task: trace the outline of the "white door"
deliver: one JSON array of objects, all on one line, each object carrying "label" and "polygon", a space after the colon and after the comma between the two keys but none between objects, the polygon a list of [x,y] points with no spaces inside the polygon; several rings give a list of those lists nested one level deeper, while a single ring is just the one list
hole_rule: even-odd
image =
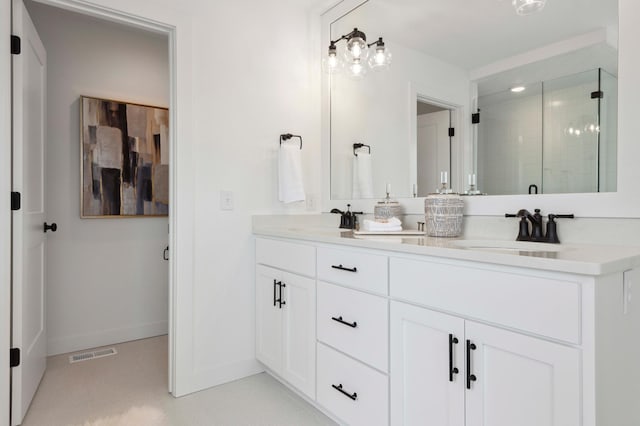
[{"label": "white door", "polygon": [[451,124],[449,109],[441,111],[422,115],[417,117],[417,180],[420,193],[429,193],[433,192],[440,187],[440,172],[448,172],[449,186],[451,182],[450,157],[451,153],[450,146],[449,128]]},{"label": "white door", "polygon": [[282,323],[282,310],[280,307],[280,287],[279,285],[282,281],[282,272],[264,266],[258,265],[256,268],[256,358],[276,373],[280,374],[282,369],[282,361],[283,339],[282,332],[283,328]]},{"label": "white door", "polygon": [[468,321],[466,321],[466,335],[471,344],[475,346],[475,350],[470,350],[471,372],[476,378],[466,396],[466,426],[580,426],[581,409],[580,351],[574,348]]},{"label": "white door", "polygon": [[12,425],[21,424],[44,373],[46,365],[45,266],[45,251],[46,237],[42,227],[45,220],[44,166],[45,158],[46,54],[43,45],[21,0],[13,0],[13,34],[21,37],[21,54],[13,56],[13,112],[14,116],[13,153],[13,189],[22,194],[22,208],[13,213],[13,275],[12,279],[13,299],[12,314],[13,318],[12,347],[21,349],[21,365],[12,369]]},{"label": "white door", "polygon": [[283,279],[283,300],[282,310],[284,318],[283,365],[282,375],[284,379],[313,399],[315,398],[315,381],[316,349],[315,345],[316,337],[315,322],[316,312],[315,281],[311,279],[284,272]]},{"label": "white door", "polygon": [[451,316],[397,302],[391,302],[390,318],[391,348],[391,425],[402,425],[464,426],[465,389],[464,384],[464,320]]}]

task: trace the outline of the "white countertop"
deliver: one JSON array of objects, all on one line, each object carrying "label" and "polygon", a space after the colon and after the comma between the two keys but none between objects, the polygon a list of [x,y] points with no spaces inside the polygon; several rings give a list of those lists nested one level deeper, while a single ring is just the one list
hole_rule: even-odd
[{"label": "white countertop", "polygon": [[397,252],[495,264],[585,275],[603,275],[626,270],[640,266],[640,247],[602,245],[527,243],[522,244],[523,250],[512,247],[510,243],[505,241],[505,248],[500,248],[500,242],[488,240],[466,240],[420,236],[354,236],[352,231],[329,227],[279,226],[254,226],[253,233],[259,236],[286,238],[314,242],[325,243]]}]

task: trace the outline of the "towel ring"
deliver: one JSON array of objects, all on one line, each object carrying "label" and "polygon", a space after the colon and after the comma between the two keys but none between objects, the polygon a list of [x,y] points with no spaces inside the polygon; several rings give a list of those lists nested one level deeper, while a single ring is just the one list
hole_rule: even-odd
[{"label": "towel ring", "polygon": [[371,147],[368,145],[361,143],[354,143],[353,146],[353,150],[354,156],[357,156],[356,150],[364,147],[368,148],[369,154],[371,154]]},{"label": "towel ring", "polygon": [[282,141],[286,141],[292,138],[299,138],[300,140],[300,149],[302,149],[302,137],[298,135],[294,135],[290,133],[285,133],[287,134],[281,134],[280,137],[280,145],[282,145]]}]

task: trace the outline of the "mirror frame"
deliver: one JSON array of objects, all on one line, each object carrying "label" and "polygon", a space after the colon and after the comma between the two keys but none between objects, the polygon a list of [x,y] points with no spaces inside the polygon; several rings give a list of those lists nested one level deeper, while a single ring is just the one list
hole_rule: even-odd
[{"label": "mirror frame", "polygon": [[[634,54],[634,43],[640,36],[640,30],[637,26],[637,19],[640,15],[640,3],[635,0],[618,0],[619,31],[618,36],[618,161],[617,192],[601,193],[474,196],[465,197],[465,216],[503,216],[507,212],[512,213],[522,208],[532,209],[540,208],[544,214],[553,213],[572,213],[579,217],[604,218],[640,218],[640,165],[623,159],[637,159],[640,164],[640,141],[634,144],[634,135],[640,140],[640,123],[634,110],[640,97],[640,80],[634,81],[640,74],[640,54]],[[378,199],[344,200],[331,200],[330,181],[331,172],[330,159],[330,77],[323,74],[321,87],[322,195],[322,211],[327,212],[334,208],[345,209],[345,204],[350,203],[353,210],[371,213]],[[343,0],[321,14],[321,48],[323,55],[330,39],[330,23],[363,4],[369,0]],[[398,199],[407,214],[424,214],[424,197]],[[458,180],[469,173],[473,158],[472,143],[463,144],[463,155],[458,158],[461,167]],[[468,138],[473,131],[470,125],[465,134]],[[469,91],[470,103],[475,93]],[[447,100],[441,100],[448,104],[456,104]]]}]

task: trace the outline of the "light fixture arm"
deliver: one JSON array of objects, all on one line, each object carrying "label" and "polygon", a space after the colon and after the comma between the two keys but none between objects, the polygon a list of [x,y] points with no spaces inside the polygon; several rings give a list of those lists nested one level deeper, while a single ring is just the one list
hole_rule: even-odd
[{"label": "light fixture arm", "polygon": [[364,32],[358,30],[358,28],[354,28],[354,30],[347,34],[343,35],[339,38],[334,41],[330,41],[330,47],[335,45],[337,43],[342,40],[348,40],[354,37],[359,37],[363,39],[366,43],[366,36]]},{"label": "light fixture arm", "polygon": [[381,47],[384,47],[385,45],[382,37],[379,37],[378,40],[375,41],[371,43],[367,44],[368,49],[369,48],[374,45]]}]

